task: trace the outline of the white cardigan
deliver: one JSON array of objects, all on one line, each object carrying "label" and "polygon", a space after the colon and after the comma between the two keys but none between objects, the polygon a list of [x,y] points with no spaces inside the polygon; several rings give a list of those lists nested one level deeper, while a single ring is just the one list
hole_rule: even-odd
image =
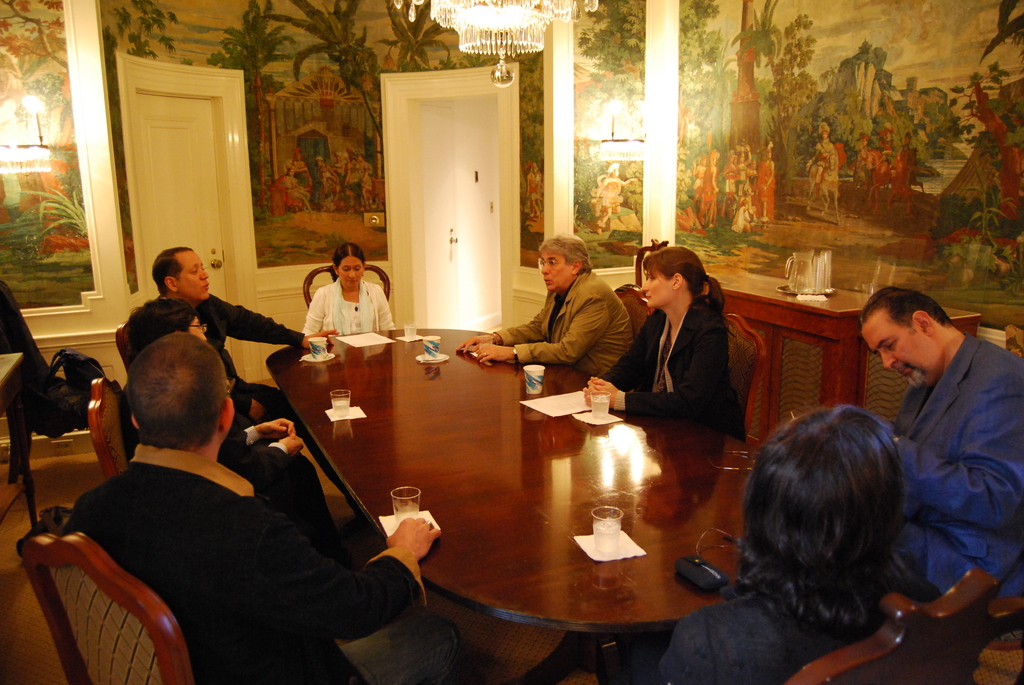
[{"label": "white cardigan", "polygon": [[[336,328],[333,319],[336,285],[332,283],[321,287],[315,292],[310,304],[303,330],[304,336]],[[374,310],[372,330],[394,330],[394,324],[388,302],[381,287],[375,283],[364,281]]]}]

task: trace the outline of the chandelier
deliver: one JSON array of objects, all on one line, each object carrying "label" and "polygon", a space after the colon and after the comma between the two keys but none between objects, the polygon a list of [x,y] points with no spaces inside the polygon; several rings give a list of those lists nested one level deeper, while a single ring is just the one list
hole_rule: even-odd
[{"label": "chandelier", "polygon": [[[461,51],[468,54],[495,55],[500,59],[491,74],[492,81],[501,88],[512,84],[515,75],[505,65],[505,56],[514,57],[521,53],[540,52],[544,46],[544,32],[552,20],[573,21],[580,19],[581,13],[578,2],[582,1],[586,11],[591,12],[597,9],[599,0],[431,0],[431,18],[442,27],[455,30],[459,35]],[[410,0],[408,14],[410,21],[414,21],[417,10],[427,0]],[[405,0],[394,0],[396,7],[401,8]]]},{"label": "chandelier", "polygon": [[39,116],[44,107],[43,103],[36,96],[27,96],[22,101],[22,105],[29,113],[34,115],[39,139],[39,145],[12,144],[8,145],[0,145],[0,174],[25,173],[37,172],[43,173],[52,171],[50,162],[51,154],[48,146],[44,145]]}]

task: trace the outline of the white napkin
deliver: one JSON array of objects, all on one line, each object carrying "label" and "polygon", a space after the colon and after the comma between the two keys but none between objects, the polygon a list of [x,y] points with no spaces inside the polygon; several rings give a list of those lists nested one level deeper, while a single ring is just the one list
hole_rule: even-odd
[{"label": "white napkin", "polygon": [[826,302],[828,298],[824,295],[810,294],[798,294],[796,300],[804,302]]},{"label": "white napkin", "polygon": [[604,418],[596,418],[592,412],[585,412],[583,413],[572,414],[573,417],[585,423],[596,425],[604,425],[622,421],[624,419],[610,414]]},{"label": "white napkin", "polygon": [[[394,515],[380,516],[378,518],[387,536],[391,536],[398,528],[398,524]],[[441,529],[428,510],[421,510],[418,515],[412,518],[421,518],[434,525],[433,527]]]},{"label": "white napkin", "polygon": [[325,411],[332,422],[334,421],[354,419],[365,418],[366,416],[365,412],[360,407],[350,407],[347,415],[340,417],[335,415],[333,408]]},{"label": "white napkin", "polygon": [[412,336],[399,336],[395,339],[406,342],[412,342],[422,340],[422,336],[418,335]]},{"label": "white napkin", "polygon": [[576,542],[594,561],[608,561],[642,556],[646,556],[646,552],[633,541],[624,531],[620,531],[620,535],[618,548],[612,552],[597,551],[593,535],[583,535],[573,536]]}]

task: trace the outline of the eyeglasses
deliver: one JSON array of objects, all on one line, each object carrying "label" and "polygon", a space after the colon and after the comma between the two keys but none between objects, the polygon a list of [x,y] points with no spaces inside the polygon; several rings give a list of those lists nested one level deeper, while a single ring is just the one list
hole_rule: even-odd
[{"label": "eyeglasses", "polygon": [[207,330],[208,326],[207,324],[190,324],[189,327],[192,328],[199,328],[201,332],[205,334]]},{"label": "eyeglasses", "polygon": [[552,267],[552,268],[565,263],[564,261],[559,261],[553,258],[547,259],[538,259],[538,268],[544,268],[545,266]]}]

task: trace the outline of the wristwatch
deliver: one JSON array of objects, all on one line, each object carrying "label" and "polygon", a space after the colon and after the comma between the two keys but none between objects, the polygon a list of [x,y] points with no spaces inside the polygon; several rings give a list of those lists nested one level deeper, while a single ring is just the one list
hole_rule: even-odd
[{"label": "wristwatch", "polygon": [[515,347],[513,345],[513,354],[515,363],[519,363],[519,360],[518,353]]}]

